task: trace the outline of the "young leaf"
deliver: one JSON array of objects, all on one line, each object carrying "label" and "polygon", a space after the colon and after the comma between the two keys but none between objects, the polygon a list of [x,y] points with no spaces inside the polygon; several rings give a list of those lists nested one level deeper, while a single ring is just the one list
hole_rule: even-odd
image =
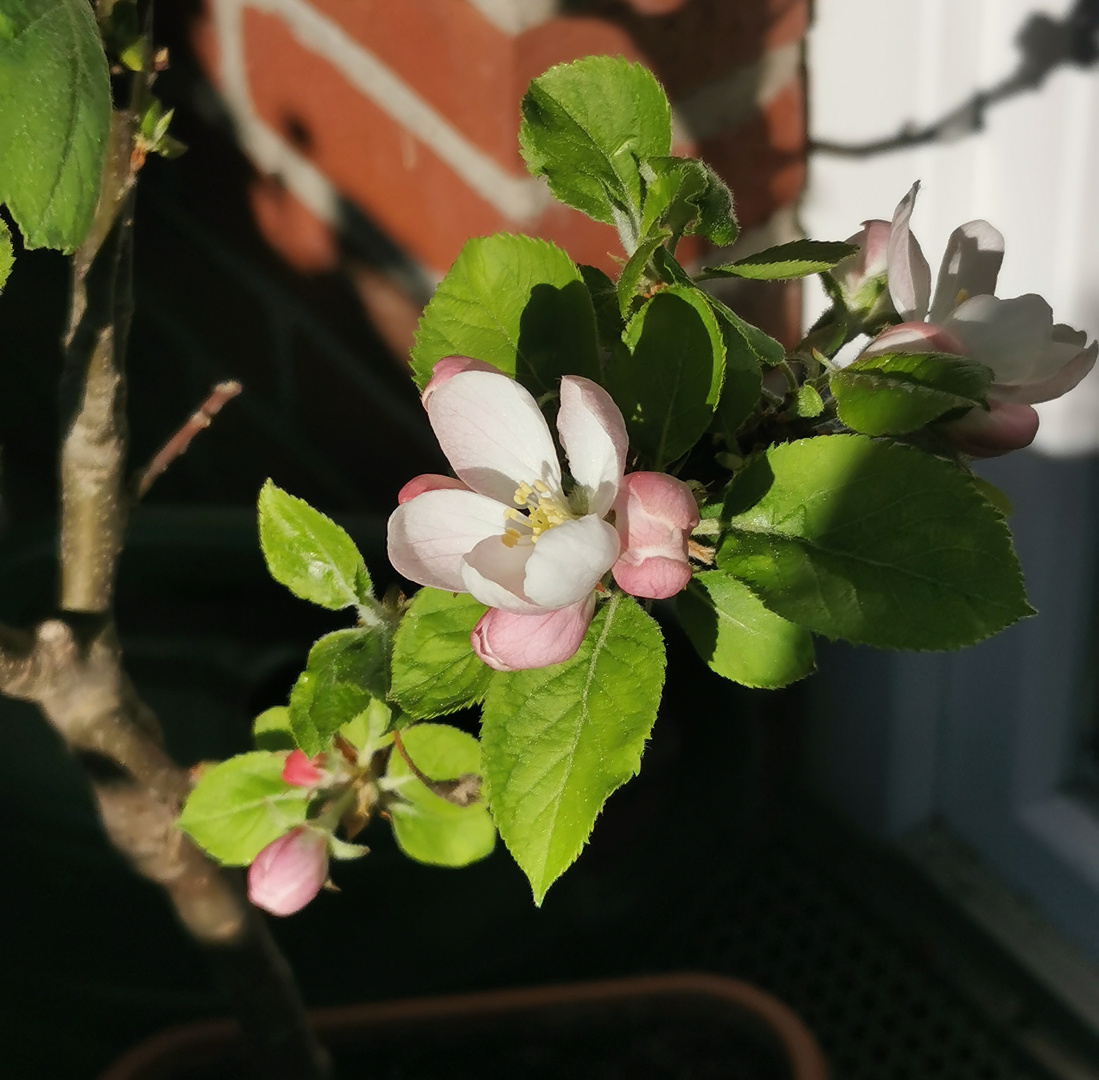
[{"label": "young leaf", "polygon": [[433,718],[479,702],[483,699],[493,673],[472,651],[470,637],[473,629],[487,608],[467,594],[455,594],[424,587],[415,594],[398,627],[393,648],[391,697],[407,712],[419,718]]},{"label": "young leaf", "polygon": [[373,630],[354,628],[334,632],[319,639],[310,650],[306,669],[299,677],[291,693],[289,708],[290,725],[298,745],[308,757],[327,749],[330,739],[342,726],[369,708],[373,700],[386,701],[386,648],[380,635]]},{"label": "young leaf", "polygon": [[725,350],[720,328],[701,292],[674,285],[656,294],[632,319],[626,329],[625,346],[613,355],[606,371],[607,386],[626,419],[631,443],[645,455],[652,468],[658,470],[692,448],[709,426],[720,397],[724,367]]},{"label": "young leaf", "polygon": [[0,203],[6,203],[28,248],[49,247],[71,252],[81,244],[90,228],[98,200],[111,118],[111,102],[108,66],[91,5],[85,0],[24,0],[5,4],[0,19]]},{"label": "young leaf", "polygon": [[297,596],[332,610],[372,602],[372,584],[362,556],[346,531],[304,501],[286,493],[268,479],[261,490],[258,501],[260,544],[271,575]]},{"label": "young leaf", "polygon": [[840,242],[828,242],[802,239],[758,252],[730,264],[703,268],[704,275],[713,278],[735,277],[756,280],[781,280],[801,277],[830,270],[844,259],[858,251],[858,246]]},{"label": "young leaf", "polygon": [[257,750],[268,751],[290,751],[296,746],[290,721],[289,710],[287,706],[276,706],[268,709],[255,718],[253,725],[253,738]]},{"label": "young leaf", "polygon": [[710,167],[697,159],[675,157],[649,158],[641,167],[646,180],[641,235],[646,236],[664,226],[677,236],[702,234],[715,245],[728,246],[736,240],[739,230],[733,210],[733,200],[728,188]]},{"label": "young leaf", "polygon": [[5,222],[0,218],[0,292],[1,294],[14,264],[14,254],[11,234]]},{"label": "young leaf", "polygon": [[263,848],[306,820],[310,796],[309,789],[289,785],[281,779],[286,754],[255,751],[234,757],[203,772],[184,805],[178,824],[198,845],[223,865],[247,866]]},{"label": "young leaf", "polygon": [[592,56],[556,66],[532,81],[521,105],[520,149],[532,175],[546,177],[551,191],[560,200],[599,221],[615,225],[636,243],[641,219],[642,187],[638,161],[669,155],[671,143],[671,115],[667,98],[652,74],[641,65],[610,56]]},{"label": "young leaf", "polygon": [[1021,572],[1004,519],[973,485],[969,477],[944,460],[906,446],[857,435],[820,436],[776,446],[753,459],[734,480],[725,499],[726,537],[718,551],[717,567],[745,582],[772,611],[819,634],[882,647],[917,649],[953,649],[984,639],[1032,612],[1025,598]]},{"label": "young leaf", "polygon": [[901,434],[916,430],[954,410],[984,405],[993,373],[987,367],[961,357],[936,353],[893,353],[859,359],[848,366],[832,373],[829,382],[840,420],[849,428],[870,435]]},{"label": "young leaf", "polygon": [[552,883],[577,858],[607,797],[638,771],[645,742],[655,719],[663,681],[664,649],[660,630],[631,597],[616,592],[597,613],[579,650],[569,662],[495,677],[486,696],[482,729],[483,773],[491,810],[503,840],[529,880],[538,905]]},{"label": "young leaf", "polygon": [[[487,808],[481,800],[465,806],[456,805],[429,790],[413,773],[401,755],[394,749],[389,759],[387,777],[402,781],[397,790],[401,798],[388,806],[395,837],[403,853],[419,862],[446,867],[461,867],[486,857],[494,849],[496,832]],[[481,773],[481,748],[473,736],[447,725],[418,724],[402,730],[402,743],[409,758],[419,771],[432,780],[450,780]]]},{"label": "young leaf", "polygon": [[522,382],[536,397],[556,388],[557,381],[563,374],[579,374],[596,380],[600,377],[593,304],[580,272],[564,251],[549,242],[525,236],[500,234],[468,240],[426,307],[419,323],[412,353],[413,378],[421,390],[427,385],[435,362],[447,355],[462,355],[489,363]]},{"label": "young leaf", "polygon": [[772,689],[782,687],[811,673],[815,666],[812,640],[810,632],[769,611],[744,583],[720,571],[697,573],[676,601],[677,613],[686,633],[699,654],[716,673],[745,686]]},{"label": "young leaf", "polygon": [[640,286],[646,278],[646,270],[654,254],[671,234],[665,229],[655,234],[649,235],[641,241],[622,269],[617,285],[617,295],[622,318],[628,318],[641,290]]},{"label": "young leaf", "polygon": [[806,419],[811,419],[820,415],[824,410],[824,402],[819,392],[811,385],[807,383],[799,387],[792,405],[792,410],[795,416]]}]

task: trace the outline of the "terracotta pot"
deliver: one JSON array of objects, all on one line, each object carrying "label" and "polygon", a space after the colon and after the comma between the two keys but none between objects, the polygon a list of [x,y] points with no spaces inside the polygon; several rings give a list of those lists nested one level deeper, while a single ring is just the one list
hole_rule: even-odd
[{"label": "terracotta pot", "polygon": [[[340,1076],[475,1077],[484,1080],[499,1076],[548,1077],[689,1077],[755,1080],[827,1080],[827,1066],[815,1038],[796,1014],[773,996],[747,983],[708,974],[670,974],[429,998],[316,1010],[311,1016],[318,1035],[340,1063]],[[216,1019],[170,1029],[135,1047],[103,1074],[101,1080],[219,1080],[243,1076],[233,1023]]]}]

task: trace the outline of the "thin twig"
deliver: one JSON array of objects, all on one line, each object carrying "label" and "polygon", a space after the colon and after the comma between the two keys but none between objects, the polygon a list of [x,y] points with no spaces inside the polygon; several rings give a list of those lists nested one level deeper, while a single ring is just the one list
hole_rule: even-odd
[{"label": "thin twig", "polygon": [[137,499],[143,498],[155,481],[175,460],[186,452],[192,440],[202,431],[209,427],[213,419],[225,404],[241,393],[242,387],[238,381],[226,381],[216,385],[198,409],[178,430],[139,473],[134,484]]}]

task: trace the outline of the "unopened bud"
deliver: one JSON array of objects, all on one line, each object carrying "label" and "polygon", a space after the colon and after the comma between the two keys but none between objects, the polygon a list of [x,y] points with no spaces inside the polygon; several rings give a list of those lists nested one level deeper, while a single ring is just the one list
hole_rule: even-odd
[{"label": "unopened bud", "polygon": [[253,904],[275,915],[286,916],[301,910],[315,897],[326,881],[328,873],[327,835],[317,829],[302,826],[279,838],[263,849],[252,863],[248,873],[248,897]]},{"label": "unopened bud", "polygon": [[292,785],[310,788],[318,785],[324,779],[324,775],[319,767],[324,761],[323,755],[319,754],[310,760],[301,750],[296,748],[289,753],[283,768],[281,777],[284,782]]}]

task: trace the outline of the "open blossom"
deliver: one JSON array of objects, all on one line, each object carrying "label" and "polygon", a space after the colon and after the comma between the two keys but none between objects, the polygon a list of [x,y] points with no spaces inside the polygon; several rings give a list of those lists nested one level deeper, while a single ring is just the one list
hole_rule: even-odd
[{"label": "open blossom", "polygon": [[[989,392],[990,401],[1013,405],[1037,403],[1059,397],[1077,385],[1094,366],[1099,345],[1094,341],[1088,346],[1086,333],[1055,322],[1045,299],[1033,293],[1007,300],[993,295],[1004,252],[1003,236],[985,220],[971,221],[954,230],[949,238],[932,296],[930,267],[908,225],[918,189],[916,184],[899,204],[890,225],[886,256],[889,293],[901,323],[880,333],[863,352],[864,357],[893,352],[941,351],[967,356],[992,369],[994,376]],[[999,416],[1013,416],[1010,410],[999,409]]]},{"label": "open blossom", "polygon": [[[662,598],[679,591],[690,577],[686,537],[699,518],[687,485],[664,474],[635,473],[623,478],[628,443],[622,415],[606,391],[586,378],[568,375],[561,380],[557,430],[574,485],[567,496],[553,437],[535,400],[519,383],[483,362],[461,357],[440,359],[422,396],[431,425],[457,477],[419,476],[404,487],[388,526],[388,549],[391,562],[402,575],[421,584],[472,595],[490,608],[471,635],[471,645],[479,657],[497,670],[518,670],[562,662],[576,652],[594,612],[596,587],[609,571],[634,595]],[[607,520],[619,508],[630,529]],[[638,484],[651,493],[646,499],[628,497]],[[669,563],[679,563],[679,573],[669,572]]]},{"label": "open blossom", "polygon": [[327,879],[328,869],[327,836],[322,831],[302,825],[267,845],[255,858],[248,871],[248,897],[252,903],[275,915],[284,916],[292,914],[304,908],[318,893]]}]

